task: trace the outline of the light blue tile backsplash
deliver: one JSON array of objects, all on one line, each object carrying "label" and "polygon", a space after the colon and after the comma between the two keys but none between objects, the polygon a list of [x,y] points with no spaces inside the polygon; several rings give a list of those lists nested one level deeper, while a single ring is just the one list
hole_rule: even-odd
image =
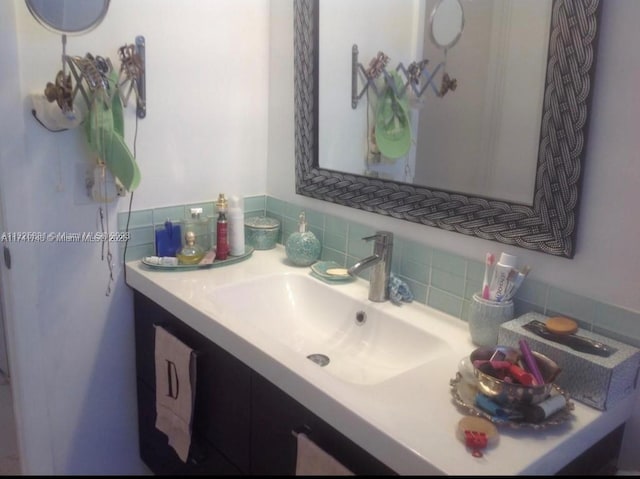
[{"label": "light blue tile backsplash", "polygon": [[[467,321],[470,300],[473,294],[481,289],[484,272],[484,264],[476,259],[470,259],[404,239],[395,234],[392,271],[407,282],[415,296],[415,300]],[[577,295],[532,279],[527,279],[519,290],[515,300],[515,316],[533,311],[548,315],[562,314],[576,319],[582,327],[640,348],[640,314]],[[322,243],[322,260],[332,260],[349,267],[372,252],[372,244],[361,238],[374,234],[375,228],[305,208],[305,214],[309,227]],[[130,216],[126,212],[118,213],[118,229],[125,232],[128,220],[130,239],[126,246],[126,262],[154,254],[154,227],[162,224],[168,218],[175,220],[183,220],[191,207],[202,207],[206,216],[211,218],[212,234],[215,234],[215,201],[210,202],[133,211]],[[297,230],[298,216],[303,209],[299,205],[268,196],[260,195],[244,198],[245,218],[264,215],[278,219],[281,223],[281,236],[278,243],[284,243],[290,234]],[[368,271],[364,270],[363,278],[368,279]],[[121,244],[121,256],[124,257],[124,246]]]}]

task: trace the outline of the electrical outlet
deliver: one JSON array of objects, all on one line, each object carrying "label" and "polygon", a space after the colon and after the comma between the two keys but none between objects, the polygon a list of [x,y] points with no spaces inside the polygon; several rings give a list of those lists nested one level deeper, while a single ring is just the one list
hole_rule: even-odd
[{"label": "electrical outlet", "polygon": [[103,203],[113,201],[117,196],[116,184],[115,180],[108,170],[104,167],[96,166],[93,170],[93,183],[90,190],[92,198],[97,202]]}]

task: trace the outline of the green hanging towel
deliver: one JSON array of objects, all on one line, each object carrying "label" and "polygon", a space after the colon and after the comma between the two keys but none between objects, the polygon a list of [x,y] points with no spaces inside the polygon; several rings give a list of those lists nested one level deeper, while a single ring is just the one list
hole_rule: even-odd
[{"label": "green hanging towel", "polygon": [[391,75],[395,85],[395,90],[387,84],[378,103],[376,111],[375,136],[377,146],[384,157],[393,161],[397,159],[405,156],[409,153],[412,142],[412,136],[409,111],[406,94],[398,96],[397,94],[403,91],[404,84],[399,74],[394,70]]},{"label": "green hanging towel", "polygon": [[95,93],[89,115],[85,123],[85,132],[89,146],[102,160],[113,176],[118,179],[127,191],[134,191],[138,186],[141,179],[140,171],[136,162],[124,139],[124,124],[122,104],[119,96],[116,92],[117,77],[113,71],[109,81],[113,94],[110,104],[106,101],[108,97],[104,91]]}]

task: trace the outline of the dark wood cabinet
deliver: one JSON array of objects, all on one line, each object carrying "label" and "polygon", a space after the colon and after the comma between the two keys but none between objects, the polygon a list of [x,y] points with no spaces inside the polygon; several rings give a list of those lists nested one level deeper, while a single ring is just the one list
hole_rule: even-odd
[{"label": "dark wood cabinet", "polygon": [[140,456],[154,474],[163,475],[163,474],[174,475],[211,474],[222,475],[240,475],[240,470],[236,467],[215,448],[210,443],[197,428],[193,433],[192,444],[188,460],[183,462],[168,443],[167,436],[155,428],[155,392],[149,388],[147,384],[138,379],[138,415]]},{"label": "dark wood cabinet", "polygon": [[251,422],[252,472],[261,475],[294,475],[296,468],[297,442],[296,434],[304,433],[315,443],[354,473],[360,475],[391,475],[395,473],[390,469],[273,384],[255,372],[252,377],[252,413]]}]

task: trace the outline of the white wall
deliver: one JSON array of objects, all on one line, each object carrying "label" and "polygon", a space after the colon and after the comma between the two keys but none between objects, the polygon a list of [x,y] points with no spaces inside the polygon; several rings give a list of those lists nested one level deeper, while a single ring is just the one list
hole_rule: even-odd
[{"label": "white wall", "polygon": [[[602,19],[594,91],[593,109],[584,168],[583,192],[578,221],[578,237],[575,258],[570,260],[506,246],[503,251],[516,253],[525,263],[533,265],[532,276],[536,279],[595,300],[640,312],[640,252],[640,227],[635,209],[640,202],[640,98],[636,81],[640,76],[640,31],[637,27],[637,20],[640,16],[640,3],[635,0],[620,0],[616,2],[602,2]],[[303,206],[394,231],[406,238],[434,247],[479,260],[484,257],[485,252],[496,248],[496,243],[406,222],[295,195],[293,116],[281,120],[270,125],[269,161],[268,180],[268,193],[287,201],[297,201]],[[293,77],[292,12],[290,1],[272,1],[272,23],[271,44],[278,47],[278,61],[271,64],[271,105],[277,105],[280,111],[293,111],[293,97],[290,83],[276,83],[276,79]],[[626,432],[624,461],[631,462],[636,469],[640,469],[640,459],[629,450],[640,442],[640,402],[631,427]]]},{"label": "white wall", "polygon": [[[137,156],[143,179],[135,194],[133,209],[138,209],[213,200],[219,192],[236,192],[244,195],[264,194],[266,188],[268,83],[268,0],[219,0],[211,3],[197,0],[113,0],[103,25],[83,37],[68,37],[67,54],[83,56],[87,52],[110,57],[117,66],[117,49],[142,34],[147,40],[147,118],[139,122]],[[4,271],[9,298],[8,337],[25,474],[133,474],[145,471],[138,456],[132,306],[131,292],[124,284],[117,245],[112,246],[116,259],[114,291],[107,298],[108,270],[97,244],[12,243],[13,269]],[[43,28],[30,16],[23,0],[0,1],[0,110],[0,190],[6,231],[65,232],[96,231],[97,204],[85,201],[82,178],[76,177],[76,168],[88,158],[81,132],[48,133],[29,116],[28,93],[41,92],[60,70],[61,38]],[[116,213],[128,209],[128,197],[107,208],[110,230],[116,230]],[[135,124],[132,105],[125,116],[127,140],[131,148]]]}]

